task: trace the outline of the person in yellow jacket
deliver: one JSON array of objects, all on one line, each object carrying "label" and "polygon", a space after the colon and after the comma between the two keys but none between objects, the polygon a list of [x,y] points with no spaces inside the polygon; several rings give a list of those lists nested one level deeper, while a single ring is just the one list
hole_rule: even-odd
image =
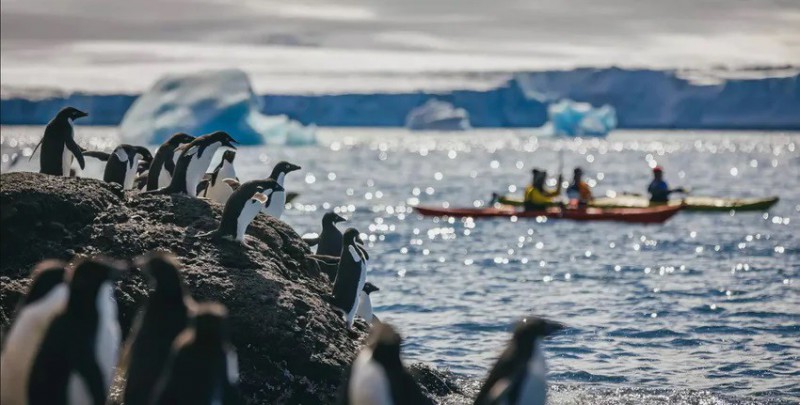
[{"label": "person in yellow jacket", "polygon": [[547,172],[539,169],[532,170],[533,178],[532,183],[526,188],[524,202],[524,207],[526,211],[534,211],[543,210],[550,206],[557,205],[556,197],[560,196],[563,177],[559,175],[556,188],[553,190],[548,190],[544,187],[547,176]]}]

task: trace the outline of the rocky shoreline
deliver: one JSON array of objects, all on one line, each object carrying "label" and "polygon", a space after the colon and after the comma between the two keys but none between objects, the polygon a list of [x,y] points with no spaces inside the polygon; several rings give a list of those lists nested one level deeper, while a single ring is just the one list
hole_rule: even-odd
[{"label": "rocky shoreline", "polygon": [[[30,173],[4,173],[0,177],[0,317],[4,333],[14,316],[14,309],[29,280],[27,276],[33,265],[45,258],[72,260],[77,256],[101,254],[121,259],[129,259],[153,250],[173,251],[183,265],[182,274],[194,298],[201,301],[217,300],[229,308],[233,342],[238,352],[242,391],[248,403],[334,403],[346,371],[366,336],[368,326],[360,320],[350,332],[327,301],[330,294],[330,279],[306,255],[311,252],[297,233],[282,221],[261,214],[250,225],[247,233],[254,237],[249,249],[233,241],[218,241],[200,235],[216,228],[222,209],[220,204],[180,195],[144,196],[124,193],[118,186],[87,178],[67,178]],[[127,334],[133,319],[148,295],[147,285],[139,269],[134,269],[118,283],[116,292],[123,334]],[[458,386],[451,376],[421,363],[410,367],[420,383],[434,399],[440,400],[458,393]]]}]

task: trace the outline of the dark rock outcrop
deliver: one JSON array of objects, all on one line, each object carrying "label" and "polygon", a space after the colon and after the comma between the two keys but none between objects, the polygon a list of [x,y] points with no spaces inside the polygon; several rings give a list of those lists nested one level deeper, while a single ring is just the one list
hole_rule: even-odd
[{"label": "dark rock outcrop", "polygon": [[[332,403],[346,371],[366,335],[366,324],[359,322],[353,333],[347,331],[340,317],[325,300],[330,293],[329,280],[307,256],[309,249],[298,235],[284,222],[261,215],[251,225],[247,233],[255,237],[248,248],[233,241],[219,241],[199,235],[216,228],[221,212],[221,205],[185,196],[142,196],[123,193],[118,187],[92,179],[54,177],[35,173],[11,173],[0,176],[0,203],[2,211],[0,252],[3,256],[0,268],[0,321],[4,329],[10,323],[15,305],[28,284],[27,273],[38,260],[51,257],[69,260],[77,256],[101,254],[121,259],[130,259],[155,249],[172,251],[183,264],[182,274],[196,300],[217,300],[229,307],[234,345],[238,350],[242,390],[249,403]],[[133,269],[118,283],[117,294],[123,331],[127,332],[135,315],[149,292],[139,269]],[[438,376],[432,370],[423,374],[438,385],[429,389],[435,395],[447,394]]]}]

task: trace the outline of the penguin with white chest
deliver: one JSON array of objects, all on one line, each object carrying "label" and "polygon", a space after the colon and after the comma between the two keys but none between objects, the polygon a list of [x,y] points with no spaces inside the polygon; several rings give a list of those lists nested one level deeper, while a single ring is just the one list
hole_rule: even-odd
[{"label": "penguin with white chest", "polygon": [[519,322],[507,347],[498,360],[483,385],[475,401],[476,405],[500,404],[517,405],[545,405],[547,396],[547,386],[546,375],[547,371],[542,344],[544,338],[564,328],[563,324],[536,317],[528,317]]},{"label": "penguin with white chest", "polygon": [[72,159],[76,158],[81,169],[85,169],[85,162],[82,154],[83,150],[75,141],[74,136],[73,121],[79,118],[88,116],[88,114],[73,107],[67,107],[60,110],[57,114],[47,125],[42,139],[34,149],[34,153],[41,145],[40,164],[40,172],[44,174],[70,176]]},{"label": "penguin with white chest", "polygon": [[190,311],[195,305],[184,285],[179,272],[180,265],[172,255],[163,253],[153,253],[139,260],[139,265],[155,288],[150,294],[144,309],[134,324],[129,346],[124,357],[128,360],[126,383],[124,391],[124,404],[129,405],[149,405],[155,390],[159,375],[158,371],[162,370],[167,362],[174,340],[188,324]]},{"label": "penguin with white chest", "polygon": [[189,326],[173,342],[169,359],[161,375],[152,403],[156,405],[227,405],[242,404],[242,399],[238,390],[238,363],[234,348],[230,341],[227,321],[228,313],[226,307],[216,303],[199,304]]},{"label": "penguin with white chest", "polygon": [[400,347],[402,339],[392,326],[385,324],[381,324],[372,329],[366,347],[362,349],[352,365],[340,403],[347,405],[402,405],[406,404],[423,405],[432,405],[433,403],[422,391],[411,375],[405,368],[400,357]]},{"label": "penguin with white chest", "polygon": [[348,328],[351,330],[358,307],[359,294],[362,290],[366,280],[367,262],[369,257],[366,251],[359,243],[360,239],[358,230],[352,228],[348,228],[343,235],[343,244],[340,256],[339,264],[333,287],[333,304],[344,312],[344,318]]},{"label": "penguin with white chest", "polygon": [[[263,208],[263,212],[277,219],[280,219],[285,209],[286,201],[286,195],[285,191],[275,192],[268,205]],[[275,179],[283,188],[286,175],[291,172],[296,171],[301,169],[301,167],[285,161],[280,161],[274,168],[269,178]]]},{"label": "penguin with white chest", "polygon": [[142,194],[165,194],[176,193],[185,194],[196,197],[198,185],[205,174],[216,151],[221,147],[237,148],[233,145],[236,141],[224,131],[218,131],[213,133],[195,138],[192,142],[178,147],[181,151],[170,184],[166,187],[146,192]]},{"label": "penguin with white chest", "polygon": [[151,162],[153,158],[149,150],[144,147],[125,144],[121,144],[114,149],[112,153],[108,153],[95,151],[85,151],[83,155],[97,158],[106,162],[103,179],[106,182],[115,183],[120,185],[126,190],[134,189],[134,182],[140,170],[140,162]]},{"label": "penguin with white chest", "polygon": [[356,316],[361,318],[366,322],[371,325],[374,323],[379,323],[380,321],[377,316],[374,315],[372,303],[370,295],[372,293],[381,290],[376,286],[369,282],[365,282],[363,287],[359,294],[359,301]]},{"label": "penguin with white chest", "polygon": [[156,152],[148,173],[146,191],[155,190],[161,188],[166,187],[170,184],[177,160],[180,156],[175,149],[184,144],[188,144],[196,138],[184,133],[176,133],[170,137],[167,141],[160,145]]},{"label": "penguin with white chest", "polygon": [[18,306],[15,319],[5,339],[2,355],[0,359],[0,402],[4,405],[23,405],[28,403],[27,396],[28,380],[34,360],[43,339],[52,320],[66,309],[68,294],[68,287],[64,279],[66,271],[64,262],[49,260],[36,265],[32,273],[32,282],[27,293]]},{"label": "penguin with white chest", "polygon": [[201,195],[224,205],[234,192],[234,190],[228,182],[222,180],[226,179],[238,179],[233,163],[236,155],[235,151],[229,150],[224,152],[219,163],[212,172],[206,175],[207,182],[204,190]]},{"label": "penguin with white chest", "polygon": [[27,389],[29,405],[70,404],[89,404],[100,405],[105,403],[117,361],[121,334],[114,295],[114,279],[121,268],[106,259],[96,258],[82,261],[75,268],[69,283],[69,297],[65,311],[53,319],[46,333],[33,364]]},{"label": "penguin with white chest", "polygon": [[268,179],[264,180],[257,180],[246,182],[240,185],[227,201],[223,210],[221,221],[219,227],[215,233],[217,237],[222,237],[232,239],[240,242],[246,246],[245,233],[247,228],[252,221],[258,214],[266,202],[273,196],[275,192],[283,191],[283,189],[274,179]]}]

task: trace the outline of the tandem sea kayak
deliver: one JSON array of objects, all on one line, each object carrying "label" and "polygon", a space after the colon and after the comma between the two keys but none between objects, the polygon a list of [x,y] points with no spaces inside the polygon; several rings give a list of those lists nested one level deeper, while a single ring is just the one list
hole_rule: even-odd
[{"label": "tandem sea kayak", "polygon": [[[665,204],[663,203],[651,203],[646,197],[638,196],[619,196],[611,198],[597,198],[590,204],[592,207],[605,208],[644,208],[664,206],[679,206],[685,203],[684,210],[691,211],[710,211],[727,212],[731,210],[742,211],[762,211],[767,210],[777,203],[780,199],[776,196],[764,198],[724,198],[693,196],[688,196],[684,199],[674,199]],[[504,196],[499,198],[498,202],[512,206],[522,206],[522,198]]]},{"label": "tandem sea kayak", "polygon": [[483,208],[444,208],[417,206],[415,210],[422,215],[429,216],[469,217],[476,218],[499,217],[533,218],[542,217],[553,219],[566,219],[578,221],[616,221],[634,223],[663,223],[681,210],[682,206],[663,206],[647,208],[603,208],[565,209],[558,207],[552,207],[542,211],[521,211],[511,206]]}]

